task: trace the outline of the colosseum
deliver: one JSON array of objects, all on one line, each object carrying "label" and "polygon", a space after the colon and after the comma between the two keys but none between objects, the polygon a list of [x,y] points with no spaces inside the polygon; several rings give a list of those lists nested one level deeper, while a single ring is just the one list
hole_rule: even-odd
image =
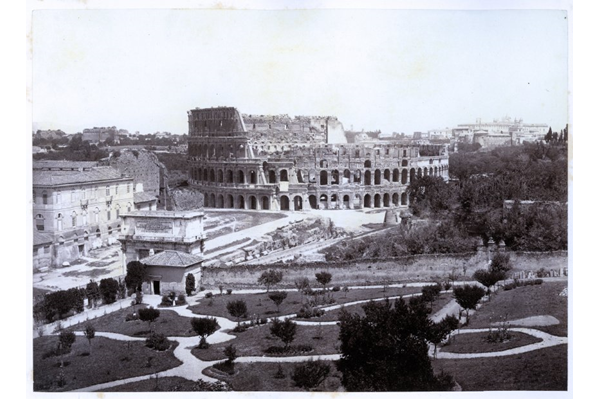
[{"label": "colosseum", "polygon": [[346,143],[342,124],[335,117],[297,116],[292,118],[287,115],[244,115],[232,106],[189,110],[188,114],[189,130],[188,158],[189,164],[190,186],[198,189],[204,196],[204,207],[267,210],[346,209],[407,208],[409,203],[407,192],[408,185],[417,176],[433,175],[448,180],[448,155],[446,146],[418,146],[379,140],[354,144]]}]

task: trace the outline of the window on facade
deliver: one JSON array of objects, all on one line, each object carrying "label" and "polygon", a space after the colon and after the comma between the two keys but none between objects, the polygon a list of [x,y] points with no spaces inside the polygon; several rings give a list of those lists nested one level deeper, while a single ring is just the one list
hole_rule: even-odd
[{"label": "window on facade", "polygon": [[111,210],[107,210],[107,221],[110,221],[111,219]]},{"label": "window on facade", "polygon": [[94,222],[97,223],[99,222],[99,211],[97,207],[94,212]]},{"label": "window on facade", "polygon": [[131,184],[127,184],[127,193],[130,193],[131,189]]},{"label": "window on facade", "polygon": [[110,195],[110,186],[107,185],[105,191],[107,192],[105,193],[107,197],[108,196]]},{"label": "window on facade", "polygon": [[60,204],[61,202],[61,192],[59,191],[57,191],[56,194],[57,203]]},{"label": "window on facade", "polygon": [[87,225],[87,214],[88,213],[84,212],[82,214],[82,225]]},{"label": "window on facade", "polygon": [[62,214],[59,213],[57,216],[57,229],[58,231],[62,230]]},{"label": "window on facade", "polygon": [[39,231],[43,231],[45,227],[43,215],[39,214],[37,215],[36,216],[36,229]]},{"label": "window on facade", "polygon": [[50,252],[50,247],[51,246],[47,245],[45,246],[44,247],[44,254],[49,254]]},{"label": "window on facade", "polygon": [[71,217],[72,227],[76,227],[77,225],[77,217],[76,213],[73,213]]},{"label": "window on facade", "polygon": [[46,191],[43,191],[42,194],[42,203],[44,204],[48,204],[48,196]]},{"label": "window on facade", "polygon": [[81,197],[82,199],[86,199],[86,189],[84,188],[82,189],[81,190]]},{"label": "window on facade", "polygon": [[71,202],[74,202],[76,197],[75,190],[71,190]]},{"label": "window on facade", "polygon": [[117,184],[115,187],[115,195],[118,194],[118,189],[119,185]]},{"label": "window on facade", "polygon": [[100,229],[97,229],[96,232],[96,237],[99,238],[101,237],[101,234]]},{"label": "window on facade", "polygon": [[117,208],[116,211],[116,218],[119,218],[120,214],[120,208]]}]

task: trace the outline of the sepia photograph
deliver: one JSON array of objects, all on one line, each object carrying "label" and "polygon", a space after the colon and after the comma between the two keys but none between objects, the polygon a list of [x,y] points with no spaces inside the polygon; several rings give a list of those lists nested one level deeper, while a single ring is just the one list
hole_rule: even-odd
[{"label": "sepia photograph", "polygon": [[572,398],[572,172],[572,2],[454,1],[254,1],[27,1],[28,100],[27,155],[28,227],[27,396],[41,399],[57,392],[79,396],[132,397],[160,393],[169,398],[226,391],[230,396],[344,394],[367,392],[453,396]]}]

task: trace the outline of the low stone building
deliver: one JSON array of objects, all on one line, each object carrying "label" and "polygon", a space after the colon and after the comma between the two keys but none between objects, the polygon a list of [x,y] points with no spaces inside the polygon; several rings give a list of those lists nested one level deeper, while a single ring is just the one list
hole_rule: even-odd
[{"label": "low stone building", "polygon": [[165,250],[140,260],[146,267],[150,282],[144,284],[142,290],[147,294],[153,294],[164,295],[170,292],[181,293],[185,293],[186,276],[191,273],[194,276],[196,284],[201,281],[202,257],[195,255],[173,250]]}]

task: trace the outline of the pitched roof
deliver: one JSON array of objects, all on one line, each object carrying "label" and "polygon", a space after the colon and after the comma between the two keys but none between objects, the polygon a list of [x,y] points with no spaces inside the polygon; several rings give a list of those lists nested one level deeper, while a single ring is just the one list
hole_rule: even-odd
[{"label": "pitched roof", "polygon": [[36,170],[33,171],[33,185],[58,185],[80,183],[85,183],[114,180],[123,178],[121,174],[118,170],[111,167],[96,167],[90,170],[78,171],[58,171]]},{"label": "pitched roof", "polygon": [[134,193],[134,203],[141,203],[146,202],[153,201],[157,200],[157,197],[151,193],[147,192],[138,192]]},{"label": "pitched roof", "polygon": [[194,255],[178,251],[172,250],[166,250],[159,253],[145,258],[139,261],[143,263],[143,264],[155,266],[181,267],[183,268],[197,264],[201,262],[202,258]]},{"label": "pitched roof", "polygon": [[50,234],[46,233],[42,233],[34,229],[33,234],[33,244],[36,245],[47,244],[51,244],[53,241],[53,236]]}]

